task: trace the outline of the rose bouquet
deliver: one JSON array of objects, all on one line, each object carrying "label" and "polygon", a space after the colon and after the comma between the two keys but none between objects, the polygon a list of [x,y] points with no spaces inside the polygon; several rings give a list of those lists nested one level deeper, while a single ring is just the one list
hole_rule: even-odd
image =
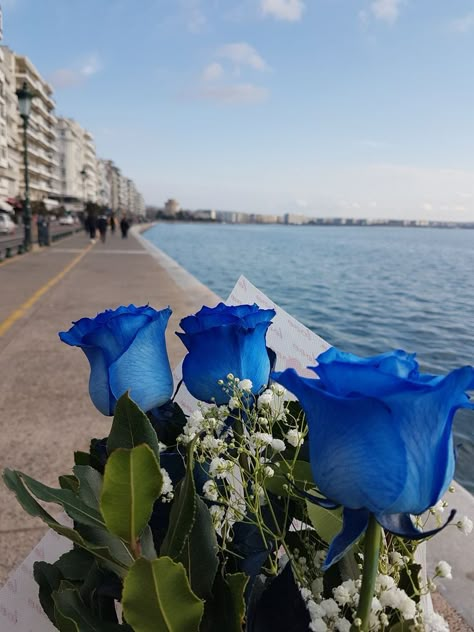
[{"label": "rose bouquet", "polygon": [[[59,477],[59,488],[50,488],[18,471],[6,470],[3,478],[28,513],[42,518],[51,529],[72,541],[74,547],[52,564],[37,562],[34,569],[41,605],[54,626],[61,631],[210,632],[292,632],[336,630],[448,630],[442,618],[422,606],[434,583],[422,571],[416,556],[417,545],[450,523],[467,532],[473,527],[468,518],[454,520],[454,510],[442,524],[443,495],[449,489],[455,466],[451,423],[458,407],[474,408],[465,391],[474,388],[474,368],[465,366],[443,377],[420,373],[414,356],[399,350],[365,359],[331,348],[318,356],[314,379],[300,376],[294,369],[274,372],[275,354],[266,346],[266,334],[275,312],[252,305],[228,306],[222,304],[182,319],[180,337],[187,350],[182,367],[182,380],[175,388],[166,350],[165,331],[171,311],[129,306],[79,320],[59,337],[69,345],[81,347],[90,363],[89,397],[101,413],[114,417],[107,438],[91,440],[89,452],[75,452],[73,473]],[[194,412],[186,416],[176,401],[184,387],[198,400]],[[45,510],[43,503],[59,504],[71,521],[58,521]],[[440,561],[435,576],[450,576],[449,564]]]}]

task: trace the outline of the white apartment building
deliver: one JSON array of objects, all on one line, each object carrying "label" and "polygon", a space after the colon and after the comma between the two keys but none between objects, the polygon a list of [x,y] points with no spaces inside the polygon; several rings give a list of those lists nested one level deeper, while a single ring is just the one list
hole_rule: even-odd
[{"label": "white apartment building", "polygon": [[[41,76],[35,67],[27,57],[15,54],[16,88],[20,88],[25,81],[29,88],[34,94],[31,111],[29,118],[27,132],[30,187],[30,197],[32,201],[41,200],[45,202],[47,208],[53,208],[57,203],[52,198],[57,198],[60,190],[59,169],[56,128],[57,120],[54,112],[55,108],[55,103],[52,97],[53,92],[51,87]],[[23,163],[20,160],[20,183],[24,182]],[[23,138],[22,123],[19,123],[21,127],[20,137]],[[22,183],[19,188],[23,191]]]},{"label": "white apartment building", "polygon": [[23,191],[23,184],[20,180],[20,168],[19,163],[23,156],[20,151],[22,139],[19,133],[20,120],[16,90],[15,54],[6,47],[0,47],[0,210],[10,210],[11,206],[7,204],[7,200],[12,201],[20,196],[20,191]]},{"label": "white apartment building", "polygon": [[108,161],[99,158],[96,165],[97,181],[97,203],[102,206],[106,206],[107,208],[112,209],[112,199],[111,193],[112,183],[109,177],[109,172]]},{"label": "white apartment building", "polygon": [[92,135],[78,124],[75,120],[63,117],[59,117],[57,125],[60,172],[60,186],[59,199],[67,210],[82,211],[87,201],[98,202],[98,163],[95,153],[95,148]]}]

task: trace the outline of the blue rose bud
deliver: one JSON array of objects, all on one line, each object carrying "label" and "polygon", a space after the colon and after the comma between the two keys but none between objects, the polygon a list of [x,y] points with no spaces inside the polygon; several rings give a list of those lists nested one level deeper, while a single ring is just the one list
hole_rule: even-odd
[{"label": "blue rose bud", "polygon": [[210,402],[214,399],[218,405],[228,403],[230,395],[224,392],[218,381],[226,379],[229,373],[241,379],[249,379],[252,383],[252,391],[255,395],[268,383],[270,368],[270,361],[265,342],[267,330],[276,312],[272,309],[262,310],[256,305],[227,306],[221,303],[214,308],[204,307],[197,313],[181,320],[180,325],[185,333],[177,333],[188,350],[183,363],[183,380],[190,393],[201,401]]},{"label": "blue rose bud", "polygon": [[93,319],[83,318],[73,323],[73,327],[68,331],[59,333],[60,339],[67,344],[81,348],[89,360],[91,371],[89,383],[89,391],[91,399],[97,409],[105,415],[112,415],[117,401],[126,391],[130,391],[130,396],[145,412],[170,400],[173,390],[173,381],[165,341],[165,331],[171,312],[170,307],[159,311],[147,306],[138,307],[131,305],[100,313]]},{"label": "blue rose bud", "polygon": [[292,369],[273,375],[274,379],[297,396],[306,413],[309,427],[310,455],[314,480],[324,495],[350,509],[365,509],[377,515],[402,513],[419,514],[435,504],[447,489],[453,477],[455,464],[452,433],[452,424],[455,411],[462,407],[474,408],[465,391],[474,388],[474,368],[469,366],[453,371],[445,377],[421,374],[414,356],[399,350],[365,359],[331,348],[317,358],[318,365],[312,369],[321,379],[302,378]]}]

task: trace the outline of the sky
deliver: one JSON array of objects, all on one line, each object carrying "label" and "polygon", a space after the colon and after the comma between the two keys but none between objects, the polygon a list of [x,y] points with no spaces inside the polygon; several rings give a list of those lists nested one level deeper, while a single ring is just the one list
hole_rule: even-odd
[{"label": "sky", "polygon": [[113,159],[125,175],[134,179],[147,204],[161,205],[172,196],[188,209],[221,209],[260,213],[300,213],[317,217],[415,218],[474,221],[474,0],[2,0],[4,44],[29,58],[53,86],[58,115],[74,118],[94,135],[98,156]]}]

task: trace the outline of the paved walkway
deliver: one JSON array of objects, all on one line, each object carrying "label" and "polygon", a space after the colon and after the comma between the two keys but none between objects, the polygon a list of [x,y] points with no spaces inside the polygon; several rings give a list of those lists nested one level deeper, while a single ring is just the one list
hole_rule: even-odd
[{"label": "paved walkway", "polygon": [[[181,318],[197,310],[204,304],[215,305],[215,296],[201,284],[195,284],[192,292],[184,292],[173,280],[169,274],[132,234],[126,239],[108,234],[105,245],[99,242],[91,245],[84,234],[79,233],[58,243],[53,247],[12,259],[0,265],[0,372],[1,378],[0,401],[0,470],[8,467],[22,470],[48,484],[56,484],[58,475],[71,470],[73,451],[87,448],[90,438],[106,436],[111,422],[95,410],[88,397],[88,363],[83,353],[60,342],[57,333],[70,327],[71,321],[122,304],[149,304],[158,309],[170,305],[174,311],[168,329],[168,349],[173,367],[184,356],[184,348],[175,333]],[[9,571],[19,563],[34,546],[45,530],[40,521],[29,517],[2,483],[0,489],[0,586],[4,581]]]}]

